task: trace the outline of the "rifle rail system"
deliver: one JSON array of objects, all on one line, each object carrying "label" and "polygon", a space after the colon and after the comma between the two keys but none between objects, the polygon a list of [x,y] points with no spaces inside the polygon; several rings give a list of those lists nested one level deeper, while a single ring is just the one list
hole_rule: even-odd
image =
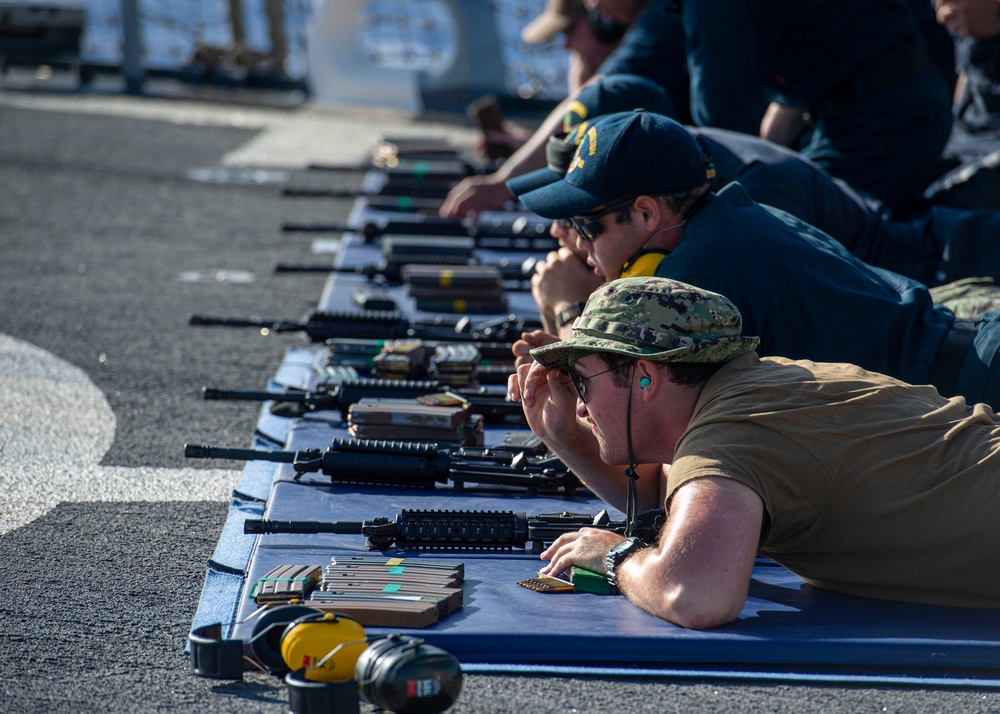
[{"label": "rifle rail system", "polygon": [[[295,521],[248,519],[244,522],[244,533],[260,535],[275,534],[331,534],[364,535],[368,550],[387,550],[394,547],[404,550],[474,550],[507,551],[523,549],[538,553],[562,534],[588,527],[626,534],[626,521],[612,520],[606,510],[591,514],[565,512],[533,515],[510,511],[449,510],[418,510],[402,509],[395,519],[380,517],[363,521]],[[632,534],[650,544],[654,543],[665,519],[665,511],[659,509],[639,514]]]},{"label": "rifle rail system", "polygon": [[431,442],[417,442],[335,438],[328,448],[293,451],[222,448],[204,445],[186,444],[184,457],[206,459],[259,460],[289,464],[294,468],[296,480],[306,473],[323,473],[335,483],[345,483],[433,488],[438,484],[451,482],[453,490],[463,490],[467,484],[483,484],[517,488],[529,493],[556,493],[572,495],[580,485],[579,480],[558,458],[550,454],[535,456],[522,449],[497,447],[461,447],[446,450]]}]

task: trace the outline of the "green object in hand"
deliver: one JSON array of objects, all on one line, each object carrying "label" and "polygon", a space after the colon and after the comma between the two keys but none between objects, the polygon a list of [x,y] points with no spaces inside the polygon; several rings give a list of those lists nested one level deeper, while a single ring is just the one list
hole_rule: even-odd
[{"label": "green object in hand", "polygon": [[617,594],[617,590],[609,581],[606,576],[592,571],[575,566],[572,566],[571,579],[576,592],[585,592],[603,595],[610,595]]}]

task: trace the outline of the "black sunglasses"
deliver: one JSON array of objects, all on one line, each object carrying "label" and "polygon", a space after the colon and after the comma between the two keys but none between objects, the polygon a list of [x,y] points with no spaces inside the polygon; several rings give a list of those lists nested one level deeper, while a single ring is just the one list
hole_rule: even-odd
[{"label": "black sunglasses", "polygon": [[620,210],[629,206],[635,202],[635,197],[629,197],[608,206],[593,213],[572,217],[567,220],[583,241],[591,242],[604,232],[604,227],[597,219]]},{"label": "black sunglasses", "polygon": [[569,377],[581,401],[586,405],[587,399],[587,381],[597,376],[620,369],[625,365],[621,364],[585,377],[581,375],[571,368],[563,370]]}]

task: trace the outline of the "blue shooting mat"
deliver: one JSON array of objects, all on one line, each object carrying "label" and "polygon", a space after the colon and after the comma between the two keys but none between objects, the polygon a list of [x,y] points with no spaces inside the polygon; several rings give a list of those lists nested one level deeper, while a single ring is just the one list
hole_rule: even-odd
[{"label": "blue shooting mat", "polygon": [[[542,563],[530,549],[496,553],[392,550],[380,554],[462,562],[465,568],[464,607],[429,628],[399,631],[421,637],[457,656],[468,672],[616,675],[715,676],[792,679],[808,675],[823,681],[917,682],[926,685],[974,681],[976,686],[1000,686],[1000,615],[992,611],[910,605],[841,595],[813,587],[773,562],[761,559],[754,568],[748,600],[739,618],[729,625],[702,632],[686,630],[649,615],[621,597],[582,593],[543,594],[518,586],[517,581],[534,577]],[[307,473],[296,479],[291,467],[282,464],[278,469],[263,517],[278,520],[362,521],[381,516],[393,518],[403,509],[512,511],[532,515],[565,511],[595,514],[605,506],[585,490],[573,496],[537,496],[489,491],[334,485],[323,474]],[[241,536],[255,543],[235,621],[242,622],[257,608],[247,595],[255,582],[278,565],[327,565],[333,556],[371,555],[361,535],[318,535]],[[290,428],[289,449],[322,448],[343,431],[299,420]],[[250,638],[253,621],[234,627],[233,636]],[[388,634],[389,629],[367,628],[372,635]]]},{"label": "blue shooting mat", "polygon": [[[272,379],[268,380],[267,391],[280,392],[285,389],[295,389],[306,390],[315,389],[318,380],[314,368],[318,350],[308,347],[292,347],[287,350],[279,369]],[[281,448],[287,442],[289,419],[273,415],[271,409],[276,401],[268,401],[263,404],[255,429],[255,437],[270,442],[274,447]]]},{"label": "blue shooting mat", "polygon": [[[533,577],[543,562],[530,549],[503,552],[405,551],[394,549],[383,555],[461,561],[465,566],[464,607],[431,627],[405,631],[455,654],[466,672],[568,676],[623,676],[931,686],[1000,688],[1000,615],[997,611],[921,606],[841,595],[810,586],[772,561],[760,559],[754,567],[747,602],[736,621],[708,631],[689,631],[649,615],[622,597],[580,593],[544,594],[519,586],[517,581]],[[243,535],[242,520],[261,517],[279,520],[363,521],[382,516],[393,518],[403,509],[514,511],[531,515],[564,511],[595,514],[605,506],[584,489],[571,496],[540,496],[483,488],[408,488],[333,484],[329,477],[313,472],[296,477],[290,465],[259,462],[247,463],[209,571],[193,627],[222,621],[224,637],[250,638],[253,621],[243,622],[257,609],[249,595],[255,582],[278,565],[326,565],[336,556],[370,554],[361,535]],[[337,412],[319,412],[278,425],[264,408],[260,428],[286,436],[286,449],[323,448],[334,438],[346,435]],[[309,387],[325,348],[292,348],[275,377],[275,384]],[[348,310],[351,289],[368,281],[355,275],[330,275],[319,308]],[[380,256],[378,246],[348,239],[339,260],[344,265],[376,262]],[[488,446],[501,441],[507,429],[490,424],[485,432]],[[530,316],[535,309],[528,296],[511,311]],[[403,295],[404,313],[412,320],[431,316],[409,310]],[[253,447],[273,450],[274,444],[258,437]],[[368,628],[371,635],[387,634],[388,630]]]}]

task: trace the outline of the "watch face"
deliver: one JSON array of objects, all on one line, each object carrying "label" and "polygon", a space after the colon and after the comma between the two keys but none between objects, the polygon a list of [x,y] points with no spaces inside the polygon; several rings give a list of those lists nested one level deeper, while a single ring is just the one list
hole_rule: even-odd
[{"label": "watch face", "polygon": [[631,550],[639,545],[638,539],[631,537],[616,546],[615,550],[621,553],[627,552]]},{"label": "watch face", "polygon": [[643,546],[638,539],[633,537],[625,540],[613,547],[608,553],[606,560],[606,568],[610,575],[614,576],[614,572],[622,562],[634,552]]}]

